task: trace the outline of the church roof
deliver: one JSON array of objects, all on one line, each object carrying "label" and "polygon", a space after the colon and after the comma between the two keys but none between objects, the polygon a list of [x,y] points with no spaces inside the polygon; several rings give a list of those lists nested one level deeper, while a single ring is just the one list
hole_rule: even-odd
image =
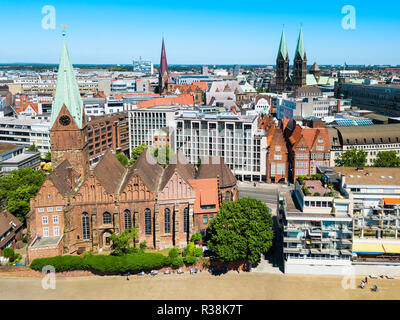
[{"label": "church roof", "polygon": [[298,52],[301,58],[301,59],[305,59],[305,50],[303,36],[303,32],[301,27],[299,35],[296,49],[295,56],[295,58]]},{"label": "church roof", "polygon": [[179,148],[177,152],[174,156],[165,170],[163,176],[160,187],[160,190],[163,190],[166,185],[176,171],[187,183],[191,179],[195,179],[195,169],[193,165],[189,163],[182,151]]},{"label": "church roof", "polygon": [[65,39],[63,41],[62,50],[59,67],[55,94],[52,109],[50,123],[50,127],[52,127],[57,118],[62,107],[65,105],[80,130],[82,128],[83,120],[83,103],[80,94],[78,85],[75,76],[73,67],[71,63]]},{"label": "church roof", "polygon": [[285,58],[289,55],[288,54],[286,43],[285,34],[283,30],[282,32],[281,39],[278,53],[278,57],[279,57],[279,53],[281,54],[283,59],[287,59]]},{"label": "church roof", "polygon": [[220,157],[212,156],[207,157],[203,158],[197,174],[197,179],[208,179],[215,178],[219,175],[219,183],[220,187],[224,188],[225,187],[229,187],[235,185],[237,181],[235,177],[229,167],[224,163],[224,158]]},{"label": "church roof", "polygon": [[96,177],[99,181],[101,185],[105,188],[108,193],[113,194],[117,192],[125,172],[125,168],[121,164],[113,153],[108,149],[104,155],[101,158],[99,162],[94,169],[94,173]]},{"label": "church roof", "polygon": [[62,196],[66,196],[68,193],[72,191],[72,183],[71,179],[74,179],[73,169],[69,161],[65,160],[62,162],[49,174],[48,179],[50,179],[59,192]]},{"label": "church roof", "polygon": [[124,190],[126,182],[128,183],[132,175],[137,174],[143,181],[143,182],[151,192],[157,192],[160,179],[163,172],[163,168],[159,165],[146,148],[144,150],[135,163],[131,168],[129,168],[128,174],[121,189]]},{"label": "church roof", "polygon": [[308,70],[313,71],[320,71],[321,70],[316,62],[314,62],[314,63],[310,69]]}]

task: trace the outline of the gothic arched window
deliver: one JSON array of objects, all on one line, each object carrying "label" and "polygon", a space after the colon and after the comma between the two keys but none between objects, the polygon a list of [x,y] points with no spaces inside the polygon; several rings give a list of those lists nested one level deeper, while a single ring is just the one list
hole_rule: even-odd
[{"label": "gothic arched window", "polygon": [[171,224],[170,209],[168,208],[167,207],[164,211],[164,233],[171,233]]},{"label": "gothic arched window", "polygon": [[111,214],[107,212],[106,211],[103,215],[103,224],[111,224]]},{"label": "gothic arched window", "polygon": [[131,212],[129,210],[125,210],[124,213],[124,228],[125,230],[132,229],[132,223]]},{"label": "gothic arched window", "polygon": [[89,216],[87,212],[84,212],[82,215],[82,226],[83,236],[83,240],[89,240],[90,238],[90,233],[89,220]]},{"label": "gothic arched window", "polygon": [[188,233],[189,231],[189,209],[186,207],[184,210],[184,232]]},{"label": "gothic arched window", "polygon": [[152,230],[151,223],[151,210],[147,208],[146,210],[145,208],[145,234],[147,235],[151,235]]}]

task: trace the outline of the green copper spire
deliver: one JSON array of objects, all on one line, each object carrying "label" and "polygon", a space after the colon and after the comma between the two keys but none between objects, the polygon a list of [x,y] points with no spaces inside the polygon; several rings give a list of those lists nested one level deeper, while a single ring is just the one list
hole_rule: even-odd
[{"label": "green copper spire", "polygon": [[305,50],[303,36],[302,28],[301,27],[300,31],[296,49],[295,56],[295,58],[298,52],[300,56],[304,61],[305,55]]},{"label": "green copper spire", "polygon": [[288,55],[286,43],[285,34],[283,29],[282,32],[280,44],[278,53],[278,57],[279,57],[279,53],[281,53],[283,58],[284,59],[285,59],[289,56]]},{"label": "green copper spire", "polygon": [[82,128],[83,116],[83,103],[80,94],[78,85],[75,76],[73,67],[71,63],[65,39],[64,38],[58,73],[56,88],[52,109],[50,123],[50,127],[52,127],[60,112],[64,104],[67,108],[72,117],[80,130]]}]

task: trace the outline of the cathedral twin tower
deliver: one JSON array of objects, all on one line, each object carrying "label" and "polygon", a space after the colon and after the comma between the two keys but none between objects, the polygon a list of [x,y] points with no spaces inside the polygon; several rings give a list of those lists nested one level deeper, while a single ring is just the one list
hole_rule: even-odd
[{"label": "cathedral twin tower", "polygon": [[276,91],[280,93],[286,91],[291,91],[306,85],[307,63],[307,59],[304,45],[303,34],[302,29],[300,29],[294,60],[293,74],[290,76],[289,69],[289,58],[284,31],[282,31],[281,39],[276,63]]}]

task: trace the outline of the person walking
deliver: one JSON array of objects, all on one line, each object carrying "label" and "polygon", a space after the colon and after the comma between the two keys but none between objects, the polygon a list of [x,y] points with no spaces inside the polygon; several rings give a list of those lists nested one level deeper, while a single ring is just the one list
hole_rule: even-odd
[{"label": "person walking", "polygon": [[365,282],[367,285],[368,281],[368,277],[365,277]]}]

